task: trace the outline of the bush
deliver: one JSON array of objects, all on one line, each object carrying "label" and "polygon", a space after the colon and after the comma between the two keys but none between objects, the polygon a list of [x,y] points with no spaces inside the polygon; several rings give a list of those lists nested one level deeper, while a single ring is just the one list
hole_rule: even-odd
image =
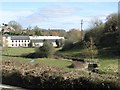
[{"label": "bush", "polygon": [[77,49],[75,50],[81,49],[79,50],[87,48],[86,47],[86,41],[83,40],[75,43],[74,44],[73,50],[74,48],[74,50]]},{"label": "bush", "polygon": [[73,42],[70,40],[66,40],[64,44],[62,49],[63,51],[70,50],[73,46]]},{"label": "bush", "polygon": [[58,48],[59,48],[63,46],[64,40],[62,39],[58,39],[60,40],[56,39],[56,42],[55,40],[57,47]]},{"label": "bush", "polygon": [[117,39],[118,33],[117,32],[113,33],[109,32],[111,33],[107,33],[103,34],[103,35],[100,39],[100,46],[103,47],[112,47],[117,45]]},{"label": "bush", "polygon": [[[79,71],[77,70],[69,72],[64,71],[61,69],[54,67],[55,68],[51,67],[45,66],[39,63],[40,64],[34,64],[26,62],[27,63],[21,63],[20,61],[16,61],[12,62],[13,61],[6,62],[5,59],[2,63],[2,83],[5,84],[17,86],[22,87],[26,89],[33,90],[35,89],[36,90],[43,88],[49,89],[50,88],[59,88],[64,89],[64,90],[69,88],[69,90],[71,90],[75,89],[75,90],[79,88],[81,90],[104,90],[102,89],[109,90],[119,90],[120,86],[119,81],[119,77],[118,75],[102,74],[96,74],[91,72],[91,74],[87,73],[89,72],[84,72],[79,70]],[[9,66],[8,64],[9,62]]]},{"label": "bush", "polygon": [[45,40],[42,47],[37,48],[36,50],[36,54],[40,57],[47,57],[45,58],[52,57],[54,55],[55,51],[55,50],[52,44],[49,42]]}]

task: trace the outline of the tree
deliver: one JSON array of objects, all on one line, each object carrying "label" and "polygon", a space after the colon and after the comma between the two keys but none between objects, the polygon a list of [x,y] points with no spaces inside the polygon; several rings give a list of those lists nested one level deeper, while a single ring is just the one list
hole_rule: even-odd
[{"label": "tree", "polygon": [[60,47],[60,40],[56,39],[55,41],[58,48]]},{"label": "tree", "polygon": [[33,47],[33,43],[35,42],[31,41],[29,44],[29,47]]},{"label": "tree", "polygon": [[42,34],[42,33],[39,27],[37,26],[35,26],[33,30],[34,30],[34,34],[38,36],[41,36]]},{"label": "tree", "polygon": [[92,61],[96,56],[98,53],[97,49],[96,48],[95,44],[92,37],[90,37],[90,47],[87,48],[90,50],[91,58]]},{"label": "tree", "polygon": [[62,48],[63,51],[70,50],[73,46],[73,41],[69,40],[66,40]]},{"label": "tree", "polygon": [[17,31],[21,30],[22,28],[22,26],[17,22],[15,21],[11,21],[7,24],[12,27]]},{"label": "tree", "polygon": [[100,40],[100,39],[103,35],[104,27],[104,25],[101,20],[97,19],[94,20],[90,22],[92,22],[91,27],[88,31],[86,31],[84,39],[87,43],[89,40],[91,36],[93,40],[97,47],[99,47],[101,43]]},{"label": "tree", "polygon": [[119,34],[118,31],[118,14],[114,13],[115,14],[110,14],[109,17],[108,15],[106,19],[108,20],[105,22],[105,26],[104,29],[103,34],[100,40],[101,47],[116,47],[117,43],[117,38]]},{"label": "tree", "polygon": [[43,46],[36,49],[36,53],[41,57],[44,57],[49,58],[53,56],[55,52],[55,50],[53,46],[49,41],[45,40],[44,39]]},{"label": "tree", "polygon": [[63,46],[64,42],[64,40],[62,39],[56,39],[56,41],[55,41],[58,48]]},{"label": "tree", "polygon": [[93,18],[95,19],[91,20],[90,25],[90,29],[92,29],[99,26],[103,25],[103,22],[98,18]]},{"label": "tree", "polygon": [[120,54],[120,14],[118,14],[118,20],[119,18],[118,23],[118,32],[117,30],[118,34],[117,40],[118,46],[118,51]]},{"label": "tree", "polygon": [[94,60],[98,53],[98,51],[92,37],[90,37],[88,42],[86,42],[86,48],[83,52],[83,55],[85,55],[85,57],[89,57],[90,59],[89,63],[90,61],[90,63],[94,62]]},{"label": "tree", "polygon": [[28,30],[30,31],[31,30],[31,26],[29,25],[27,29]]},{"label": "tree", "polygon": [[54,31],[51,31],[50,34],[52,36],[58,36],[58,33]]},{"label": "tree", "polygon": [[107,16],[106,20],[107,18],[107,20],[105,24],[105,32],[114,32],[118,30],[118,14],[114,13],[115,14],[109,14],[111,15]]},{"label": "tree", "polygon": [[67,38],[72,41],[75,42],[82,40],[81,39],[81,31],[77,29],[71,29],[71,30],[66,33],[68,33],[68,37]]}]

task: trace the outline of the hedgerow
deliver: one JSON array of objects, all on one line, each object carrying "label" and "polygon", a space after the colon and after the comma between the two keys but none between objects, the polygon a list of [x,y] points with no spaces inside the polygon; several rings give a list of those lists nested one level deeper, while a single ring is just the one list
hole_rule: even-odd
[{"label": "hedgerow", "polygon": [[72,90],[77,88],[81,88],[81,90],[86,90],[90,89],[95,90],[99,90],[103,89],[110,90],[119,90],[120,87],[117,74],[116,76],[115,76],[108,74],[99,74],[86,72],[78,70],[76,71],[67,72],[59,68],[44,66],[45,65],[27,63],[24,64],[19,62],[3,61],[2,68],[2,83],[12,85],[23,87],[29,89],[47,88],[57,88],[68,89],[66,88],[72,89]]}]

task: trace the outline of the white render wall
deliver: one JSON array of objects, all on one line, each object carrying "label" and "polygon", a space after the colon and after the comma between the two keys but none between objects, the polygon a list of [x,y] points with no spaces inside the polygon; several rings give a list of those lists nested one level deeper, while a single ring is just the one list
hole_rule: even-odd
[{"label": "white render wall", "polygon": [[[3,47],[7,46],[8,47],[28,47],[28,45],[30,42],[30,40],[11,40],[11,37],[10,36],[6,37],[4,35],[3,40]],[[23,42],[22,43],[22,41],[23,41]],[[26,41],[26,42],[25,43],[25,41]]]},{"label": "white render wall", "polygon": [[[32,44],[33,46],[34,47],[38,47],[43,46],[43,42],[37,42]],[[57,46],[56,42],[51,42],[55,48]]]},{"label": "white render wall", "polygon": [[[54,36],[29,36],[30,38],[30,40],[43,40],[48,39],[46,40],[56,39],[54,40],[59,39],[64,39],[64,37]],[[37,46],[35,47],[43,46],[43,42],[35,42],[34,44],[33,42],[33,47],[34,47]],[[55,48],[57,46],[56,43],[57,42],[51,42]]]},{"label": "white render wall", "polygon": [[28,47],[30,42],[30,40],[10,40],[9,44],[10,46],[8,47]]},{"label": "white render wall", "polygon": [[[6,36],[8,37],[3,36],[3,40],[4,44],[3,42],[3,47],[7,46],[8,47],[29,47],[29,45],[32,39],[33,40],[42,40],[47,39],[48,40],[53,39],[57,40],[55,39],[64,39],[64,37],[54,36],[29,36],[30,40],[11,40],[11,36]],[[36,42],[31,44],[34,46],[32,47],[36,47],[43,46],[43,42]],[[54,42],[51,42],[55,48],[57,46],[56,43],[57,42],[52,41]]]}]

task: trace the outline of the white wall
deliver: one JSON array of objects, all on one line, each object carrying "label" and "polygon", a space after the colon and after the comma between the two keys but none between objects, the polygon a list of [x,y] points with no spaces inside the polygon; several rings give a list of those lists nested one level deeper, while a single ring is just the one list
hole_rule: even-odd
[{"label": "white wall", "polygon": [[[11,40],[11,36],[8,36],[7,39],[4,35],[3,40],[4,43],[3,46],[6,46],[7,44],[8,47],[28,47],[28,43],[29,45],[31,41],[32,40],[36,39],[34,40],[38,39],[37,40],[43,39],[41,40],[47,39],[48,40],[53,39],[57,40],[55,39],[64,39],[64,37],[54,36],[29,36],[30,38],[30,40],[20,40],[20,43],[19,40]],[[32,43],[33,45],[33,47],[37,46],[40,47],[38,46],[43,46],[43,42],[35,42],[37,43]],[[56,42],[52,42],[53,46],[56,47],[56,45],[57,47]],[[13,42],[12,43],[12,41],[13,41]],[[16,43],[16,41],[17,41],[17,42]],[[23,41],[23,42],[22,43],[22,41]],[[25,43],[25,41],[26,41],[26,42]],[[26,46],[25,45],[26,43]],[[13,45],[14,46],[12,46],[12,45]]]},{"label": "white wall", "polygon": [[[56,39],[54,40],[59,39],[64,39],[64,37],[54,36],[29,36],[31,40],[38,40],[43,39],[41,40],[48,39],[46,40]],[[43,42],[35,42],[34,44],[33,42],[33,47],[38,46],[36,47],[43,46]],[[51,42],[55,48],[57,46],[56,43],[57,42]]]},{"label": "white wall", "polygon": [[[9,42],[10,47],[24,47],[28,47],[28,45],[30,42],[30,40],[10,40],[10,44]],[[17,42],[16,43],[16,41],[17,41]],[[26,42],[25,43],[25,41],[26,41]],[[13,45],[14,46],[12,46],[12,45]]]},{"label": "white wall", "polygon": [[[11,37],[10,36],[6,39],[8,43],[8,47],[28,47],[28,45],[30,42],[30,40],[11,40]],[[17,42],[16,43],[16,41],[17,41]],[[20,41],[20,42],[19,43],[19,41]],[[23,41],[23,42],[22,43],[22,41]],[[26,42],[25,43],[25,41],[26,41]]]}]

